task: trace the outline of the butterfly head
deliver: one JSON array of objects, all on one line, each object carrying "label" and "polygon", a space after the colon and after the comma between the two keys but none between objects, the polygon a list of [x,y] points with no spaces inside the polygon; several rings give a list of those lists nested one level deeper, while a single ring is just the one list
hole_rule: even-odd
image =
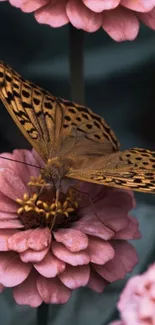
[{"label": "butterfly head", "polygon": [[54,158],[48,159],[47,164],[46,162],[45,168],[41,170],[41,174],[44,180],[49,184],[57,189],[60,187],[60,183],[62,179],[67,173],[71,164],[71,163],[70,159],[66,159],[62,157],[58,157]]}]

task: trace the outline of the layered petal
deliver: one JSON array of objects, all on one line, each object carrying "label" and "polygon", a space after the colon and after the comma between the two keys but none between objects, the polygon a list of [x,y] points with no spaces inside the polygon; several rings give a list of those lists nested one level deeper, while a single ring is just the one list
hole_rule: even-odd
[{"label": "layered petal", "polygon": [[82,2],[83,1],[75,0],[69,0],[67,3],[66,8],[66,12],[70,22],[72,23],[72,25],[78,29],[82,29],[88,32],[94,32],[98,30],[101,26],[102,22],[102,18],[100,14],[96,14],[96,13],[88,9]]},{"label": "layered petal", "polygon": [[155,30],[155,6],[150,12],[146,13],[137,13],[137,16],[139,19],[141,21],[146,25],[152,29]]},{"label": "layered petal", "polygon": [[40,23],[49,25],[52,27],[60,27],[70,22],[75,28],[90,32],[95,32],[101,27],[108,33],[110,37],[119,42],[126,40],[134,40],[138,34],[139,28],[139,20],[154,30],[154,16],[155,0],[105,0],[33,0],[8,0],[11,4],[20,9],[26,13],[31,13],[33,12],[36,19]]},{"label": "layered petal", "polygon": [[88,282],[90,274],[90,269],[89,265],[77,266],[76,267],[68,265],[65,270],[64,272],[59,275],[59,278],[65,286],[71,289],[75,289],[79,287],[86,286]]},{"label": "layered petal", "polygon": [[8,287],[13,287],[23,282],[28,276],[30,272],[32,267],[31,264],[26,264],[22,262],[17,254],[13,252],[0,252],[0,283],[5,286]]},{"label": "layered petal", "polygon": [[[6,172],[0,171],[0,292],[6,287],[13,287],[13,293],[15,301],[22,305],[26,304],[37,308],[42,302],[49,303],[67,303],[73,289],[86,286],[97,292],[102,292],[108,283],[124,277],[133,267],[137,260],[137,256],[133,247],[123,239],[139,238],[138,224],[134,218],[128,216],[128,212],[135,206],[132,192],[108,188],[98,185],[80,182],[63,181],[60,191],[59,211],[56,215],[55,204],[55,192],[48,187],[40,191],[33,185],[33,190],[27,183],[32,175],[35,182],[41,182],[42,187],[42,180],[39,176],[39,169],[25,165],[17,169],[17,163],[9,161],[6,169],[4,161],[0,167]],[[26,150],[15,150],[13,154],[9,154],[9,159],[13,158],[43,168],[43,161],[35,151],[30,152]],[[85,194],[74,197],[70,192],[70,185],[77,186],[78,190]],[[70,206],[70,212],[65,213],[64,206]]]},{"label": "layered petal", "polygon": [[48,252],[48,253],[44,259],[39,263],[34,264],[35,269],[43,276],[45,276],[47,278],[51,278],[55,277],[60,273],[62,273],[65,269],[66,266],[64,262],[57,258],[51,253],[53,252]]},{"label": "layered petal", "polygon": [[45,303],[60,304],[66,303],[70,297],[72,291],[65,286],[62,283],[58,278],[52,279],[48,279],[41,276],[40,275],[37,279],[37,288],[39,293],[41,297]]},{"label": "layered petal", "polygon": [[43,301],[39,293],[36,285],[36,281],[37,277],[35,272],[31,272],[30,274],[24,282],[17,286],[13,288],[13,295],[16,302],[17,303],[20,305],[28,305],[32,307],[37,307],[41,305]]},{"label": "layered petal", "polygon": [[[6,196],[15,201],[17,197],[22,197],[27,190],[27,188],[24,184],[21,179],[15,172],[10,169],[6,168],[0,168],[0,192],[4,194]],[[17,186],[18,183],[18,188]]]},{"label": "layered petal", "polygon": [[124,241],[125,242],[115,242],[111,243],[115,249],[115,255],[113,259],[109,261],[105,264],[103,266],[95,264],[92,265],[96,272],[103,277],[106,281],[111,282],[124,278],[127,273],[132,271],[133,267],[137,262],[138,260],[136,252],[133,246],[132,246],[128,243]]},{"label": "layered petal", "polygon": [[138,34],[139,28],[139,22],[136,16],[133,12],[128,10],[125,8],[121,7],[117,7],[117,8],[110,11],[106,11],[102,13],[102,27],[110,36],[112,38],[116,41],[119,42],[126,40],[134,40]]},{"label": "layered petal", "polygon": [[69,264],[74,266],[87,264],[90,262],[90,258],[88,252],[84,251],[74,252],[74,253],[68,250],[63,244],[55,242],[53,242],[51,248],[54,255],[61,260]]},{"label": "layered petal", "polygon": [[11,236],[8,241],[8,245],[10,249],[11,250],[16,251],[20,253],[25,251],[29,248],[33,250],[38,251],[42,250],[45,248],[49,247],[51,240],[51,234],[48,228],[40,229],[39,228],[34,230],[32,229],[21,232],[18,232]]},{"label": "layered petal", "polygon": [[68,23],[69,21],[69,19],[66,12],[66,0],[57,1],[53,0],[51,0],[47,5],[42,8],[38,9],[35,13],[35,17],[38,22],[41,23],[50,25],[52,27],[60,27]]},{"label": "layered petal", "polygon": [[35,251],[31,249],[27,249],[27,250],[21,253],[20,252],[20,257],[23,262],[26,263],[30,262],[33,263],[41,262],[43,260],[47,253],[49,249],[49,247],[45,248],[44,249],[39,251]]},{"label": "layered petal", "polygon": [[91,268],[89,282],[88,280],[87,286],[93,290],[99,293],[103,292],[106,285],[107,285],[107,281],[102,278],[93,268]]},{"label": "layered petal", "polygon": [[83,0],[83,3],[91,10],[97,13],[102,12],[104,10],[110,10],[115,8],[119,5],[121,0],[110,0],[106,1],[102,0],[95,0],[97,1],[91,0]]},{"label": "layered petal", "polygon": [[78,252],[78,251],[86,249],[88,245],[88,238],[85,234],[80,231],[72,229],[61,229],[53,234],[57,242],[59,242],[63,244],[72,252]]},{"label": "layered petal", "polygon": [[90,260],[91,262],[96,264],[103,265],[108,261],[112,259],[113,259],[114,255],[115,255],[115,251],[111,245],[107,242],[98,238],[90,236],[89,239],[89,243],[88,252],[89,250]]},{"label": "layered petal", "polygon": [[123,6],[132,10],[139,12],[147,12],[152,10],[155,5],[155,0],[147,0],[149,1],[143,0],[137,0],[139,1],[131,0],[121,0],[120,2],[122,6]]}]

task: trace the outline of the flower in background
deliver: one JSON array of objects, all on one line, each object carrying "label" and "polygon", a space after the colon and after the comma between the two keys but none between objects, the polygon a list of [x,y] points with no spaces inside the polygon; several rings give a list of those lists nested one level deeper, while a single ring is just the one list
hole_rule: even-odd
[{"label": "flower in background", "polygon": [[[78,29],[82,29],[87,32],[94,32],[101,28],[102,28],[116,41],[132,40],[136,38],[139,30],[139,22],[141,21],[152,29],[155,29],[155,0],[84,0],[9,0],[10,3],[16,7],[27,13],[34,12],[35,18],[40,23],[47,24],[53,27],[61,27],[69,22]],[[0,0],[1,2],[6,0]]]},{"label": "flower in background", "polygon": [[[137,256],[135,250],[126,240],[140,237],[137,221],[127,214],[134,207],[134,200],[132,192],[92,184],[67,180],[61,188],[58,208],[55,207],[55,194],[53,194],[52,189],[45,186],[43,191],[38,192],[36,184],[42,184],[43,180],[39,177],[40,169],[26,164],[42,167],[43,162],[35,151],[21,150],[15,150],[12,154],[8,153],[2,154],[7,158],[13,159],[27,163],[21,164],[13,161],[0,159],[0,292],[6,287],[12,287],[14,299],[18,303],[38,307],[42,302],[49,303],[67,303],[73,289],[86,285],[97,292],[102,292],[107,284],[122,278],[131,270],[137,262]],[[70,189],[71,184],[78,188],[78,192]],[[31,185],[28,185],[31,176]]]},{"label": "flower in background", "polygon": [[146,272],[141,275],[135,276],[129,280],[127,284],[120,297],[118,304],[118,308],[121,316],[121,320],[113,322],[109,325],[150,325],[155,324],[155,263],[153,263]]}]

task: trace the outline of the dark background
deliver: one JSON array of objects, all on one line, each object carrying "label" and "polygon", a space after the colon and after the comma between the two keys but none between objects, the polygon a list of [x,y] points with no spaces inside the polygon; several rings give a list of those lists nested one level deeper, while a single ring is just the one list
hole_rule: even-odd
[{"label": "dark background", "polygon": [[[92,34],[85,34],[85,73],[86,95],[86,105],[104,117],[114,130],[121,143],[121,148],[142,147],[155,150],[155,32],[141,25],[141,30],[137,39],[132,42],[117,43],[112,40],[102,30]],[[40,25],[36,22],[31,14],[24,14],[19,10],[12,7],[6,2],[0,2],[0,59],[11,66],[25,77],[50,91],[55,95],[68,99],[71,98],[69,80],[69,58],[68,53],[69,41],[68,25],[57,30],[45,25]],[[87,288],[76,290],[67,304],[63,306],[50,306],[49,324],[56,325],[66,325],[70,324],[79,325],[95,325],[106,324],[112,319],[118,317],[115,307],[116,302],[125,282],[124,280],[111,285],[102,295],[93,292]],[[137,207],[133,212],[139,221],[142,234],[142,239],[134,243],[138,251],[140,262],[135,268],[133,274],[144,271],[150,263],[154,261],[155,257],[155,199],[154,195],[136,193]],[[13,300],[11,290],[6,290],[0,297],[0,322],[6,325],[20,324],[22,319],[22,325],[34,324],[35,320],[36,310],[29,307],[17,306]],[[28,144],[16,127],[6,110],[1,103],[0,108],[0,152],[10,151],[14,148],[29,148]]]}]

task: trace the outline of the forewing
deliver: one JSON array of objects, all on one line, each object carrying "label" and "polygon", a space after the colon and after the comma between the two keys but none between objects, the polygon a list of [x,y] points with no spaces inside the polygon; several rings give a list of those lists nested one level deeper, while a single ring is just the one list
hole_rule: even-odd
[{"label": "forewing", "polygon": [[119,150],[119,144],[114,133],[102,117],[94,113],[88,108],[66,100],[59,98],[59,102],[64,112],[63,123],[61,133],[61,143],[60,150],[61,154],[65,154],[74,156],[85,155],[105,155]]},{"label": "forewing", "polygon": [[23,134],[35,149],[46,162],[49,157],[51,152],[55,153],[54,152],[60,145],[60,131],[62,127],[63,112],[61,107],[57,99],[48,92],[28,81],[24,79],[17,73],[8,66],[1,62],[0,63],[0,98],[11,116],[16,124]]},{"label": "forewing", "polygon": [[80,170],[72,168],[66,177],[77,179],[84,181],[91,182],[108,186],[121,188],[126,189],[131,189],[135,191],[146,192],[151,193],[155,193],[155,152],[153,151],[137,148],[132,149],[121,152],[114,153],[104,157],[99,157],[92,160],[88,160],[83,163],[83,169],[81,165]]},{"label": "forewing", "polygon": [[8,66],[1,62],[0,63],[0,97],[3,103],[17,125],[26,138],[45,161],[54,156],[63,155],[77,156],[82,155],[105,155],[119,150],[119,144],[113,132],[103,119],[99,116],[95,114],[89,109],[83,106],[53,96],[48,92],[21,77],[21,76]]}]

